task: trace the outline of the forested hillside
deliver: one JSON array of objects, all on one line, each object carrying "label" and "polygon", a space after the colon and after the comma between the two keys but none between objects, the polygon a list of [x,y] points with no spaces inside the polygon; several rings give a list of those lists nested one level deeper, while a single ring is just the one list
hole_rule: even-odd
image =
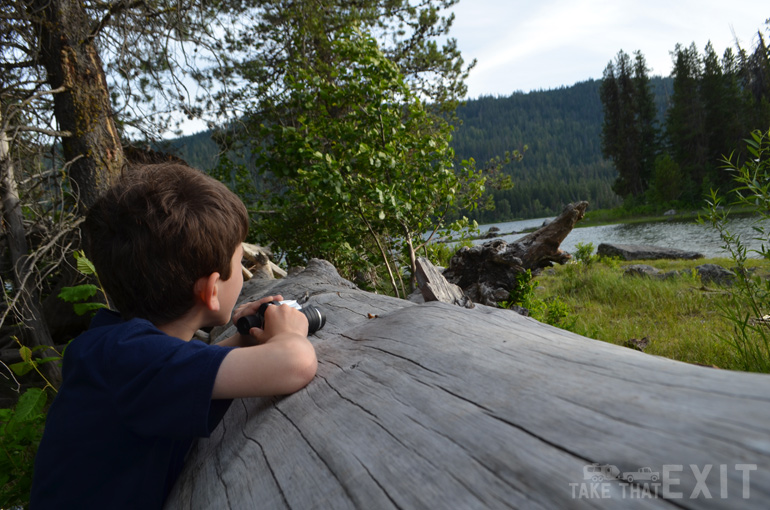
[{"label": "forested hillside", "polygon": [[[453,146],[459,158],[474,157],[480,166],[490,158],[510,150],[528,146],[522,161],[508,165],[514,184],[513,189],[493,192],[496,206],[495,211],[479,212],[476,218],[481,222],[499,221],[507,219],[547,216],[558,213],[566,203],[578,200],[588,200],[592,208],[611,208],[619,205],[622,201],[611,189],[617,174],[611,163],[603,159],[601,150],[602,106],[599,95],[600,81],[590,80],[570,86],[552,90],[513,94],[503,98],[484,97],[469,101],[457,111],[464,124],[454,133]],[[659,118],[664,116],[671,85],[671,78],[652,78],[652,85],[657,101]]]},{"label": "forested hillside", "polygon": [[[601,151],[602,107],[599,95],[600,81],[590,80],[568,87],[527,93],[517,92],[508,97],[485,97],[469,100],[456,111],[461,122],[453,134],[452,145],[459,160],[473,157],[480,169],[490,159],[511,150],[527,148],[522,161],[510,163],[505,170],[511,174],[514,184],[512,189],[492,192],[496,206],[492,211],[475,211],[472,216],[480,222],[502,221],[510,219],[547,216],[558,213],[566,203],[587,199],[593,208],[610,208],[620,205],[621,199],[611,189],[617,174],[611,163],[603,159]],[[217,148],[208,131],[170,141],[168,149],[195,166],[208,171],[217,163]],[[652,78],[660,119],[664,114],[671,86],[671,78]]]}]

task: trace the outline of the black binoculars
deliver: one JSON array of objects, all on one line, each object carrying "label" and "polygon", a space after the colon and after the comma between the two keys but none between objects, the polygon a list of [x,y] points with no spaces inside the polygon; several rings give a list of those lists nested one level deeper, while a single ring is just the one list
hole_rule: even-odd
[{"label": "black binoculars", "polygon": [[325,325],[326,317],[319,308],[310,305],[303,307],[293,300],[288,301],[275,301],[268,303],[264,303],[255,314],[242,317],[237,321],[236,326],[239,333],[244,335],[248,335],[250,329],[254,327],[263,328],[265,318],[264,313],[268,306],[285,304],[299,310],[307,317],[308,323],[308,334],[312,334],[321,329]]}]

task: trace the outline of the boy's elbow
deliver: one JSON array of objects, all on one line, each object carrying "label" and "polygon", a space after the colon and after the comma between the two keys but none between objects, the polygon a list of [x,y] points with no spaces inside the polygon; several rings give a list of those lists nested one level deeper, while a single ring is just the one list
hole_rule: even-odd
[{"label": "boy's elbow", "polygon": [[300,370],[300,377],[303,382],[302,387],[303,387],[310,383],[316,374],[318,364],[314,349],[311,354],[303,365]]},{"label": "boy's elbow", "polygon": [[294,381],[294,391],[301,389],[308,385],[316,375],[318,363],[314,347],[308,342],[304,345],[295,354],[292,372]]}]

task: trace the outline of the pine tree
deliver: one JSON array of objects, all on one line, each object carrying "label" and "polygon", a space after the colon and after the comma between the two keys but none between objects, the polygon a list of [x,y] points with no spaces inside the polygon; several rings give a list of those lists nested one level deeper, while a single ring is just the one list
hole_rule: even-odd
[{"label": "pine tree", "polygon": [[640,179],[645,191],[649,186],[656,158],[659,151],[658,130],[657,126],[655,101],[648,74],[649,70],[642,52],[638,51],[635,54],[634,71],[634,84],[636,123],[637,135],[640,141],[639,149]]},{"label": "pine tree", "polygon": [[742,102],[733,68],[734,64],[731,52],[726,52],[725,57],[721,62],[710,41],[706,46],[703,61],[703,73],[700,85],[700,91],[705,111],[705,125],[707,144],[706,178],[713,188],[727,187],[733,177],[721,169],[719,162],[725,155],[729,155],[732,149],[738,146],[741,138],[741,120]]},{"label": "pine tree", "polygon": [[666,133],[668,141],[668,148],[673,160],[689,178],[690,182],[687,199],[694,202],[702,195],[702,188],[708,156],[708,146],[705,128],[705,109],[701,95],[700,82],[702,75],[702,67],[699,53],[694,43],[686,49],[677,43],[674,52],[675,63],[672,73],[674,80],[672,102],[666,117]]},{"label": "pine tree", "polygon": [[614,65],[611,61],[604,72],[600,95],[603,104],[604,116],[602,132],[602,150],[604,157],[612,161],[618,172],[618,177],[613,188],[618,195],[626,198],[640,196],[647,190],[652,173],[657,147],[656,109],[645,60],[642,54],[637,50],[633,64],[628,55],[621,50],[616,57]]}]

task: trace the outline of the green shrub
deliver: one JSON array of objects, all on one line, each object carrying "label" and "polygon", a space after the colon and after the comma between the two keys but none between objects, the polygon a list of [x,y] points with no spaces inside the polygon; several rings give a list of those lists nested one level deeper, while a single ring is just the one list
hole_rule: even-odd
[{"label": "green shrub", "polygon": [[0,508],[8,508],[23,507],[28,504],[32,481],[34,459],[43,431],[45,420],[44,410],[47,398],[45,391],[39,388],[29,388],[22,394],[14,407],[7,409],[0,409]]},{"label": "green shrub", "polygon": [[575,320],[568,305],[555,296],[551,296],[545,299],[538,298],[536,292],[539,282],[534,279],[530,270],[517,275],[516,284],[510,292],[508,301],[499,302],[500,307],[509,309],[516,305],[525,308],[529,311],[529,316],[539,321],[565,329],[570,329],[574,326]]},{"label": "green shrub", "polygon": [[[723,242],[723,248],[728,251],[736,268],[737,280],[728,302],[722,308],[723,315],[732,325],[732,334],[721,336],[722,340],[735,349],[743,365],[743,370],[770,373],[770,327],[761,319],[770,312],[770,282],[751,275],[747,268],[748,252],[740,237],[729,231],[728,217],[729,211],[722,207],[722,200],[713,189],[707,199],[706,218],[718,231]],[[746,142],[750,159],[741,164],[731,156],[724,159],[724,168],[733,173],[736,186],[732,191],[733,201],[732,206],[748,207],[762,220],[770,220],[770,132],[755,131]],[[761,241],[761,247],[754,251],[766,260],[770,260],[768,245],[770,230],[758,222],[755,228],[755,240]]]},{"label": "green shrub", "polygon": [[[19,508],[28,506],[34,468],[34,460],[44,429],[46,413],[47,390],[56,393],[57,389],[45,376],[40,369],[41,364],[61,361],[63,354],[57,352],[55,356],[36,358],[34,353],[44,350],[53,350],[48,346],[39,346],[32,348],[23,345],[17,340],[22,361],[8,366],[16,376],[23,376],[33,371],[44,381],[43,388],[31,387],[21,394],[14,407],[0,409],[0,508]],[[84,275],[94,277],[99,285],[85,284],[69,287],[64,287],[58,297],[63,300],[73,304],[75,312],[81,315],[105,307],[104,303],[90,301],[100,290],[106,302],[106,295],[100,284],[94,266],[81,250],[74,253],[78,270]]]},{"label": "green shrub", "polygon": [[579,262],[587,266],[599,260],[600,258],[599,256],[594,254],[594,247],[593,243],[589,242],[590,243],[576,243],[576,250],[573,256],[576,262]]}]

